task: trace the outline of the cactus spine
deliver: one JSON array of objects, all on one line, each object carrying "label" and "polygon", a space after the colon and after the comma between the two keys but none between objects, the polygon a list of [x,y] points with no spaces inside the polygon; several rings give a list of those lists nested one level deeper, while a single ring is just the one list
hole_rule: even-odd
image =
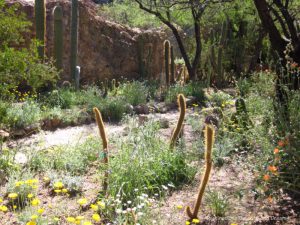
[{"label": "cactus spine", "polygon": [[175,80],[175,62],[174,49],[172,45],[170,49],[171,59],[170,57],[171,61],[171,63],[170,61],[171,65],[170,72],[171,74],[170,79],[170,83],[173,84],[174,84]]},{"label": "cactus spine", "polygon": [[[99,112],[98,108],[94,107],[93,109],[98,127],[99,129],[100,136],[102,140],[103,148],[103,161],[106,166],[107,167],[108,167],[108,141],[106,133],[105,128],[100,111]],[[108,186],[108,172],[107,168],[106,168],[104,176],[103,185],[103,190],[104,194],[106,194]]]},{"label": "cactus spine", "polygon": [[206,125],[205,130],[205,151],[206,149],[205,156],[205,161],[206,163],[205,172],[201,182],[198,194],[193,212],[189,206],[187,207],[186,212],[190,219],[196,219],[197,217],[198,211],[199,211],[205,188],[207,184],[208,183],[212,165],[211,154],[212,156],[212,148],[214,141],[214,130],[212,126],[208,125]]},{"label": "cactus spine", "polygon": [[170,145],[170,149],[173,149],[175,145],[179,135],[182,130],[183,123],[186,111],[186,103],[185,98],[183,94],[179,94],[177,98],[178,106],[179,104],[180,116],[177,125],[174,131],[173,132],[171,139]]},{"label": "cactus spine", "polygon": [[54,26],[54,55],[56,68],[59,70],[61,70],[63,66],[63,59],[62,61],[63,55],[63,20],[62,22],[63,15],[63,11],[61,6],[55,6],[54,10],[53,8]]},{"label": "cactus spine", "polygon": [[70,65],[71,77],[73,81],[75,81],[76,73],[77,60],[78,44],[78,0],[72,0],[71,19],[71,52]]},{"label": "cactus spine", "polygon": [[38,54],[41,59],[44,60],[45,52],[45,48],[46,36],[45,38],[46,32],[46,9],[45,0],[35,0],[35,8],[34,6],[35,14],[35,19],[36,37],[39,42],[40,40],[40,44],[41,44],[38,48]]},{"label": "cactus spine", "polygon": [[170,66],[169,68],[170,60],[170,43],[167,39],[164,43],[164,50],[165,66],[165,71],[166,83],[166,87],[168,88],[170,84]]}]

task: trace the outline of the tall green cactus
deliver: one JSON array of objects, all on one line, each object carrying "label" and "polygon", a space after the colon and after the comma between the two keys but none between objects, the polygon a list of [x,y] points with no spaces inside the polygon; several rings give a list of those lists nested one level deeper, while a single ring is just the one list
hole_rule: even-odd
[{"label": "tall green cactus", "polygon": [[36,34],[36,38],[40,43],[41,44],[38,48],[38,54],[41,59],[44,60],[45,54],[45,50],[46,36],[45,38],[46,32],[46,9],[45,0],[35,0],[35,8],[34,6],[35,14],[35,24]]},{"label": "tall green cactus", "polygon": [[145,73],[146,73],[145,69],[144,52],[144,40],[141,38],[139,38],[137,42],[138,48],[137,50],[138,52],[137,51],[139,67],[139,72],[142,79],[146,78],[145,77]]},{"label": "tall green cactus", "polygon": [[170,57],[171,63],[170,61],[171,65],[170,72],[171,74],[170,79],[170,83],[173,84],[175,83],[175,62],[174,49],[172,45],[170,49],[171,59]]},{"label": "tall green cactus", "polygon": [[55,6],[53,10],[54,24],[54,56],[56,68],[59,70],[61,70],[63,66],[63,20],[62,22],[63,16],[63,11],[61,6]]},{"label": "tall green cactus", "polygon": [[71,19],[71,52],[70,65],[71,77],[74,83],[75,80],[76,74],[77,59],[78,45],[78,0],[72,0]]},{"label": "tall green cactus", "polygon": [[170,84],[170,66],[169,68],[170,62],[170,42],[167,40],[165,40],[164,43],[164,51],[165,67],[165,71],[166,83],[166,87],[168,88]]}]

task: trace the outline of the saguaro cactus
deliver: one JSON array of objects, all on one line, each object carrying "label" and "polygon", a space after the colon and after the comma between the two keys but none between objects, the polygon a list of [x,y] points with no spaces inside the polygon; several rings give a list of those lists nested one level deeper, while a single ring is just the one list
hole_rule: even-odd
[{"label": "saguaro cactus", "polygon": [[170,145],[170,149],[173,149],[180,133],[182,130],[183,123],[185,115],[186,109],[186,103],[185,98],[183,94],[179,94],[177,98],[178,104],[180,111],[180,116],[176,127],[174,131],[173,132],[171,139]]},{"label": "saguaro cactus", "polygon": [[205,146],[206,150],[205,155],[205,161],[206,163],[205,172],[201,182],[198,194],[193,212],[189,206],[187,207],[186,212],[190,219],[196,219],[197,217],[198,211],[199,211],[202,199],[207,183],[208,183],[212,165],[211,154],[212,156],[212,148],[214,140],[214,130],[212,126],[210,125],[206,125],[205,130]]},{"label": "saguaro cactus", "polygon": [[75,81],[76,71],[77,61],[78,43],[78,0],[72,0],[71,19],[71,53],[70,64],[71,68],[70,69],[71,73],[71,77],[73,81]]},{"label": "saguaro cactus", "polygon": [[[105,128],[100,111],[99,112],[98,108],[94,107],[93,109],[95,116],[97,125],[98,125],[100,135],[102,140],[103,148],[103,154],[102,156],[104,164],[105,162],[106,167],[108,167],[108,141],[106,133]],[[103,190],[104,194],[106,194],[108,186],[108,168],[107,168],[106,168],[104,176],[103,185]]]},{"label": "saguaro cactus", "polygon": [[165,66],[165,71],[166,83],[166,87],[168,88],[170,84],[170,66],[169,68],[170,64],[170,43],[167,39],[165,42],[164,40],[164,50]]},{"label": "saguaro cactus", "polygon": [[35,8],[34,6],[35,14],[35,19],[36,37],[38,41],[39,41],[41,45],[38,48],[38,54],[41,59],[44,60],[45,53],[45,49],[46,37],[45,38],[46,30],[46,9],[45,0],[35,0]]},{"label": "saguaro cactus", "polygon": [[59,70],[61,70],[63,66],[63,20],[62,22],[63,16],[63,11],[61,6],[55,6],[53,10],[54,24],[54,56],[56,68]]}]

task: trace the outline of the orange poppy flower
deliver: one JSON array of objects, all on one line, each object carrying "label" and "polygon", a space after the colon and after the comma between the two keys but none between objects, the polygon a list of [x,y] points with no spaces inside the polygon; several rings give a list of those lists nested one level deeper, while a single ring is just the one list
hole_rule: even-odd
[{"label": "orange poppy flower", "polygon": [[279,153],[279,149],[277,148],[274,149],[274,154],[278,154]]},{"label": "orange poppy flower", "polygon": [[273,199],[272,196],[270,196],[266,199],[270,202],[268,203],[272,203]]},{"label": "orange poppy flower", "polygon": [[282,140],[281,139],[278,143],[278,144],[280,147],[284,147],[285,146],[285,142]]},{"label": "orange poppy flower", "polygon": [[273,173],[277,171],[277,167],[275,166],[268,166],[268,170],[271,172],[273,172]]},{"label": "orange poppy flower", "polygon": [[269,181],[270,180],[270,176],[267,174],[266,173],[263,177],[264,182],[265,181]]}]

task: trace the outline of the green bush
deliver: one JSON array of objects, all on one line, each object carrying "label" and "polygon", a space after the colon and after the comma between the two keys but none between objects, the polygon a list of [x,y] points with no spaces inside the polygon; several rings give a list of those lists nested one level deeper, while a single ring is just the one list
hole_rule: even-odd
[{"label": "green bush", "polygon": [[179,85],[181,84],[176,84],[168,89],[165,100],[168,103],[173,103],[177,101],[177,97],[179,93],[181,93],[185,95],[187,98],[187,96],[191,96],[196,97],[196,101],[200,104],[202,104],[204,103],[206,99],[205,94],[203,90],[204,86],[202,83],[196,82],[191,82],[184,86]]},{"label": "green bush", "polygon": [[23,103],[15,103],[10,106],[10,108],[8,108],[6,112],[6,116],[4,119],[4,123],[10,127],[11,128],[24,128],[27,126],[38,123],[40,121],[41,117],[41,111],[39,106],[36,102],[32,101],[27,101]]},{"label": "green bush", "polygon": [[109,177],[109,193],[113,196],[120,194],[122,201],[132,200],[143,193],[151,195],[162,195],[170,188],[191,181],[195,174],[195,170],[189,166],[185,159],[185,154],[179,150],[171,151],[170,152],[168,143],[159,138],[159,124],[150,121],[140,128],[131,127],[128,136],[119,143],[118,149],[120,149],[119,153],[110,161],[110,167],[111,173]]},{"label": "green bush", "polygon": [[146,103],[148,94],[148,89],[145,85],[144,83],[137,81],[133,81],[129,83],[123,83],[120,88],[120,96],[124,97],[125,100],[132,105],[135,106],[137,105]]}]

